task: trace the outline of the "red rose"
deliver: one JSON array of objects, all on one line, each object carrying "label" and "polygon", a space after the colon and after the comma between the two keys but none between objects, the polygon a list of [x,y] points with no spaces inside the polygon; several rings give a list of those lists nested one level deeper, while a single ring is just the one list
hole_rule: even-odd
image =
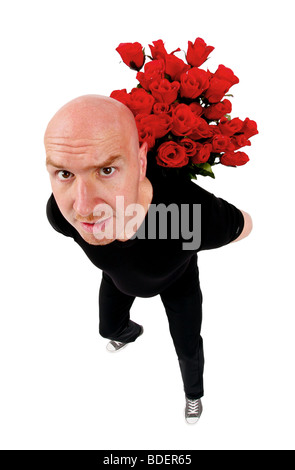
[{"label": "red rose", "polygon": [[205,108],[203,113],[205,117],[209,120],[218,120],[226,114],[229,114],[232,110],[232,105],[230,101],[226,99],[225,98],[222,102],[215,104],[210,105],[209,107]]},{"label": "red rose", "polygon": [[134,88],[129,95],[129,99],[128,106],[131,110],[135,116],[140,113],[143,113],[150,114],[151,111],[154,103],[154,98],[148,93],[143,89],[135,88]]},{"label": "red rose", "polygon": [[246,138],[244,134],[239,134],[241,135],[235,135],[231,137],[231,142],[234,147],[234,150],[236,150],[242,147],[247,146],[251,146],[251,142]]},{"label": "red rose", "polygon": [[213,137],[212,142],[212,151],[215,152],[219,153],[220,152],[233,151],[234,149],[231,144],[230,137],[225,135],[219,134],[217,134]]},{"label": "red rose", "polygon": [[155,115],[151,114],[144,113],[140,113],[136,115],[135,120],[137,125],[144,126],[144,125],[153,127],[154,129],[154,122],[157,118]]},{"label": "red rose", "polygon": [[217,78],[221,80],[225,80],[231,84],[232,87],[235,84],[239,83],[239,81],[238,77],[236,77],[231,69],[226,67],[223,65],[219,65],[218,69],[217,70],[214,75]]},{"label": "red rose", "polygon": [[153,120],[153,115],[149,114],[137,114],[135,118],[135,120],[138,132],[140,146],[144,142],[148,142],[148,149],[150,150],[155,144],[155,138],[156,140],[155,132],[155,128]]},{"label": "red rose", "polygon": [[212,131],[210,127],[207,122],[203,119],[199,117],[197,117],[194,124],[191,135],[191,138],[196,139],[196,140],[204,138],[208,138],[212,136]]},{"label": "red rose", "polygon": [[209,87],[209,80],[208,73],[205,71],[197,68],[193,68],[186,72],[182,74],[180,80],[181,80],[180,93],[182,97],[194,99],[201,95],[203,91]]},{"label": "red rose", "polygon": [[194,102],[192,102],[189,106],[191,110],[194,114],[197,117],[201,116],[204,108],[198,103]]},{"label": "red rose", "polygon": [[207,46],[204,40],[200,38],[197,38],[194,43],[194,44],[190,41],[188,41],[188,46],[186,58],[187,62],[191,65],[195,67],[198,67],[204,63],[208,56],[214,49],[215,48],[211,46]]},{"label": "red rose", "polygon": [[151,83],[156,80],[164,78],[165,69],[165,65],[164,61],[162,59],[158,60],[154,60],[145,64],[144,70],[144,74],[143,72],[138,72],[136,78],[145,89],[148,90]]},{"label": "red rose", "polygon": [[212,145],[208,143],[202,144],[198,142],[197,144],[196,142],[196,154],[191,158],[192,163],[196,164],[203,163],[207,162],[210,156],[210,154],[212,150]]},{"label": "red rose", "polygon": [[170,106],[170,110],[172,114],[174,109],[175,111],[175,107],[176,109],[178,105],[179,106],[180,103],[178,102],[180,101],[177,101],[173,102]]},{"label": "red rose", "polygon": [[243,121],[238,118],[235,118],[231,120],[229,120],[226,118],[222,118],[218,126],[220,130],[223,135],[231,136],[241,131],[243,125]]},{"label": "red rose", "polygon": [[213,138],[216,134],[220,135],[221,133],[221,132],[218,125],[214,124],[209,124],[209,125],[212,135]]},{"label": "red rose", "polygon": [[243,152],[238,152],[232,153],[234,152],[229,152],[224,154],[223,154],[220,159],[221,164],[225,165],[226,166],[240,166],[246,164],[249,160],[249,158],[247,154]]},{"label": "red rose", "polygon": [[163,40],[158,40],[153,42],[153,46],[151,45],[149,45],[153,59],[165,59],[167,52],[164,46]]},{"label": "red rose", "polygon": [[153,114],[138,114],[135,119],[138,126],[140,124],[141,128],[148,127],[152,127],[154,131],[154,136],[156,139],[165,136],[170,130],[172,126],[172,119],[169,115],[163,114],[159,115]]},{"label": "red rose", "polygon": [[248,118],[245,119],[242,129],[241,130],[241,131],[245,136],[248,139],[253,136],[257,134],[258,134],[257,125],[257,124],[255,121],[251,120]]},{"label": "red rose", "polygon": [[132,69],[137,70],[141,69],[145,61],[145,57],[143,52],[143,48],[141,44],[137,42],[133,43],[120,43],[116,50],[120,55],[124,63],[128,65]]},{"label": "red rose", "polygon": [[166,79],[160,79],[162,80],[157,80],[153,82],[150,86],[150,90],[152,94],[157,101],[162,102],[169,104],[170,104],[177,99],[178,91],[180,86],[179,82],[175,81],[171,83]]},{"label": "red rose", "polygon": [[185,63],[184,61],[177,57],[172,54],[168,54],[165,58],[166,67],[165,69],[166,73],[170,76],[172,80],[180,80],[180,76],[188,70],[190,69],[190,66]]},{"label": "red rose", "polygon": [[139,139],[139,142],[140,146],[145,142],[147,142],[148,146],[148,150],[149,150],[154,147],[155,143],[155,139],[154,130],[152,126],[146,126],[142,125],[139,123],[137,127]]},{"label": "red rose", "polygon": [[159,114],[164,113],[168,114],[170,111],[170,105],[169,105],[166,103],[158,102],[154,104],[153,109],[154,114]]},{"label": "red rose", "polygon": [[205,92],[205,96],[211,104],[212,103],[216,103],[222,100],[222,99],[227,92],[230,88],[231,86],[230,82],[227,81],[213,76],[210,80],[209,87]]},{"label": "red rose", "polygon": [[110,97],[117,100],[121,102],[127,106],[128,106],[129,100],[129,94],[128,94],[126,89],[121,89],[123,90],[115,90],[111,93]]},{"label": "red rose", "polygon": [[157,164],[161,166],[168,167],[183,167],[189,163],[189,159],[186,154],[185,148],[172,141],[163,143],[158,149],[158,152],[156,158]]},{"label": "red rose", "polygon": [[171,130],[173,125],[173,121],[172,117],[165,113],[162,113],[157,115],[158,119],[156,125],[156,138],[160,138],[164,136]]},{"label": "red rose", "polygon": [[219,65],[218,69],[213,75],[211,74],[210,84],[208,89],[205,94],[205,96],[209,101],[211,103],[215,103],[221,100],[227,92],[234,84],[239,83],[239,79],[236,77],[231,69],[227,68],[223,65]]},{"label": "red rose", "polygon": [[173,109],[172,114],[173,121],[172,134],[179,136],[183,136],[191,134],[193,128],[195,124],[196,118],[190,107],[185,104],[179,104]]},{"label": "red rose", "polygon": [[194,141],[188,138],[183,138],[178,144],[184,147],[186,151],[186,155],[189,157],[193,157],[196,153],[197,149],[197,143]]}]

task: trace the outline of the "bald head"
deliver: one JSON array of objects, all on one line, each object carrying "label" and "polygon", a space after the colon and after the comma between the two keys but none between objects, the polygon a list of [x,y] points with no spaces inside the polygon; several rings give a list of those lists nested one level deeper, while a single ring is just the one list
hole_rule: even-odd
[{"label": "bald head", "polygon": [[[93,245],[110,243],[117,237],[125,239],[126,235],[121,233],[121,229],[126,227],[134,215],[124,211],[136,204],[143,205],[145,213],[152,197],[152,187],[146,177],[147,153],[148,146],[146,142],[139,147],[138,132],[133,114],[126,106],[118,101],[108,97],[97,95],[86,95],[75,99],[63,106],[53,117],[50,121],[45,132],[46,166],[49,173],[53,194],[60,211],[66,220],[75,228],[84,240]],[[118,232],[109,234],[102,240],[95,237],[93,232],[97,217],[96,208],[102,204],[110,208],[112,215],[107,218],[109,225],[114,222],[116,228],[121,227]],[[117,206],[117,196],[121,196],[121,205]]]},{"label": "bald head", "polygon": [[61,138],[74,140],[87,139],[98,139],[107,137],[109,133],[114,131],[128,138],[130,144],[133,150],[138,151],[139,146],[137,129],[134,117],[131,111],[122,103],[112,98],[100,95],[85,95],[72,100],[59,109],[50,121],[46,129],[44,138],[45,146],[53,138]]}]

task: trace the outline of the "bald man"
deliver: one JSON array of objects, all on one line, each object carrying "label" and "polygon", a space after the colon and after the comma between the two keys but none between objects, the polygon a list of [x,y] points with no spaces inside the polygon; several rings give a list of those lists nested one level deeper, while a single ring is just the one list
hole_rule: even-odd
[{"label": "bald man", "polygon": [[[137,129],[133,115],[127,107],[114,99],[98,95],[87,95],[72,100],[60,109],[49,122],[45,134],[46,163],[53,191],[47,203],[47,217],[54,229],[65,236],[73,238],[95,265],[103,271],[99,294],[99,330],[101,335],[110,340],[107,346],[108,351],[117,352],[136,340],[143,332],[143,327],[130,319],[130,309],[136,297],[150,297],[160,294],[168,319],[170,331],[180,366],[186,399],[185,413],[186,423],[196,423],[202,414],[203,378],[204,357],[201,333],[202,299],[197,262],[197,252],[220,247],[243,238],[249,234],[252,228],[251,217],[228,202],[211,194],[189,180],[164,177],[147,163],[147,144],[139,145]],[[153,207],[172,208],[179,219],[168,227],[169,223],[167,218],[165,236],[161,236],[161,231],[150,218]],[[185,243],[192,226],[200,228],[200,241],[198,245]],[[200,217],[195,219],[197,207],[201,208]]]}]

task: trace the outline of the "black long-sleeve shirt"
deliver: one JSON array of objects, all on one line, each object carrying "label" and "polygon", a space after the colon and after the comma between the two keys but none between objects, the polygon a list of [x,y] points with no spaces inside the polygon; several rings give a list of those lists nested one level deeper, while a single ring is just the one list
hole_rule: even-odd
[{"label": "black long-sleeve shirt", "polygon": [[[168,229],[167,239],[161,239],[158,231],[155,239],[133,237],[125,242],[116,240],[106,245],[97,246],[89,244],[82,238],[74,227],[68,223],[61,213],[52,193],[47,204],[47,218],[54,229],[64,235],[73,239],[84,251],[93,264],[110,276],[117,288],[126,294],[141,297],[150,297],[156,295],[166,288],[184,273],[193,257],[197,257],[199,251],[217,248],[225,245],[236,239],[242,231],[244,226],[244,220],[242,212],[233,205],[205,190],[192,181],[159,179],[152,181],[153,191],[152,205],[164,204],[168,206],[175,203],[180,210],[182,204],[187,204],[190,210],[190,223],[194,222],[192,210],[193,204],[201,204],[201,243],[198,248],[190,249],[183,249],[183,243],[187,243],[189,240],[184,239],[179,228],[179,239],[173,239]],[[146,227],[146,235],[149,224],[148,217],[151,209],[148,210],[142,227]]]}]

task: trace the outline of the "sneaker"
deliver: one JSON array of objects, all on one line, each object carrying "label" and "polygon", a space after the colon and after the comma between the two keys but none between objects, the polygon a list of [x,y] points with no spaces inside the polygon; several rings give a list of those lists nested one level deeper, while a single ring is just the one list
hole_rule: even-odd
[{"label": "sneaker", "polygon": [[186,397],[186,398],[185,418],[187,423],[192,424],[196,423],[199,419],[202,413],[203,409],[201,399],[190,399]]},{"label": "sneaker", "polygon": [[118,341],[114,341],[112,340],[107,344],[106,349],[110,352],[116,352],[122,349],[128,345],[128,343],[123,343]]},{"label": "sneaker", "polygon": [[[117,341],[112,340],[107,344],[106,349],[110,352],[116,352],[122,349],[128,345],[130,343],[125,343]],[[143,333],[143,328],[141,325],[141,331],[139,335],[140,337]]]}]

